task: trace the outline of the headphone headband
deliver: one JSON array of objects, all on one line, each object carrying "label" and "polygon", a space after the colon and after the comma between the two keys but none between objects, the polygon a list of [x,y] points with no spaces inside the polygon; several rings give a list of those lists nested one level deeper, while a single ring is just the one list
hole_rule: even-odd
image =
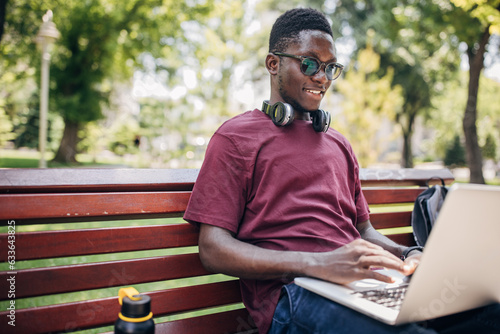
[{"label": "headphone headband", "polygon": [[[269,105],[269,100],[263,100],[262,111],[271,118],[271,119],[276,126],[285,126],[291,124],[293,121],[294,112],[293,107],[289,104],[281,102],[277,102],[273,105]],[[331,121],[331,115],[329,112],[319,109],[310,113],[312,118],[312,123],[313,129],[317,132],[327,132]]]}]

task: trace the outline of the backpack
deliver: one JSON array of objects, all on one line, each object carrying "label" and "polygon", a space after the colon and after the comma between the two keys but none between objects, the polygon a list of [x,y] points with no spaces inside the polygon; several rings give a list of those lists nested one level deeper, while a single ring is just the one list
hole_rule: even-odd
[{"label": "backpack", "polygon": [[442,185],[435,185],[429,188],[429,181],[433,179],[433,177],[426,182],[428,188],[417,197],[411,217],[411,224],[415,241],[418,246],[424,247],[425,244],[435,222],[447,194],[448,190],[445,186],[444,180],[440,178]]}]

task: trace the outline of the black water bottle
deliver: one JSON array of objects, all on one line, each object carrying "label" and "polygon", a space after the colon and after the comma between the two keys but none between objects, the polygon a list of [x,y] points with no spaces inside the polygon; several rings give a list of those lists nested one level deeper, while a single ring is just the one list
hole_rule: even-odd
[{"label": "black water bottle", "polygon": [[135,288],[129,287],[131,288],[124,288],[119,290],[119,301],[121,305],[121,311],[114,327],[115,333],[120,334],[155,334],[155,325],[152,317],[153,315],[151,311],[151,300],[149,296],[140,294]]}]

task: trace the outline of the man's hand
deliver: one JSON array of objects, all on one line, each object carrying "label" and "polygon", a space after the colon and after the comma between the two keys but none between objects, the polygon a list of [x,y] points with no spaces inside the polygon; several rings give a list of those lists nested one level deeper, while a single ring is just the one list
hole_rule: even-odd
[{"label": "man's hand", "polygon": [[216,272],[247,279],[288,279],[300,276],[309,276],[337,283],[344,284],[360,279],[371,278],[391,283],[393,279],[372,270],[376,268],[396,269],[406,275],[412,274],[413,270],[397,257],[379,246],[365,240],[358,239],[333,251],[316,253],[312,252],[288,251],[282,251],[266,249],[249,244],[236,239],[229,231],[218,227],[201,224],[199,245],[201,261],[209,271]]},{"label": "man's hand", "polygon": [[404,262],[394,255],[379,246],[364,240],[359,239],[350,243],[331,252],[321,253],[316,253],[314,257],[316,262],[305,270],[307,275],[342,284],[346,284],[356,280],[370,278],[389,283],[393,282],[392,278],[374,271],[373,268],[381,268],[394,269],[399,271],[406,275],[410,275],[415,269],[417,262],[410,261],[413,257],[408,258],[408,262]]},{"label": "man's hand", "polygon": [[412,255],[407,257],[404,262],[405,264],[406,265],[410,267],[410,271],[411,271],[408,275],[414,274],[413,273],[417,267],[419,265],[422,254],[422,252],[418,251],[414,251],[416,252],[411,252]]}]

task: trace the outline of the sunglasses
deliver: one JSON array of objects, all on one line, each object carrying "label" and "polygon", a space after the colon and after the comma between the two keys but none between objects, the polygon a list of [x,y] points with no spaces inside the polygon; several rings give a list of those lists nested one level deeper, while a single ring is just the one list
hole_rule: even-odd
[{"label": "sunglasses", "polygon": [[334,80],[338,78],[342,72],[344,66],[336,62],[326,63],[321,62],[317,59],[313,57],[301,56],[278,52],[274,52],[273,54],[279,56],[288,57],[300,60],[301,64],[300,68],[302,73],[308,76],[312,76],[318,73],[323,65],[325,66],[325,73],[328,80]]}]

